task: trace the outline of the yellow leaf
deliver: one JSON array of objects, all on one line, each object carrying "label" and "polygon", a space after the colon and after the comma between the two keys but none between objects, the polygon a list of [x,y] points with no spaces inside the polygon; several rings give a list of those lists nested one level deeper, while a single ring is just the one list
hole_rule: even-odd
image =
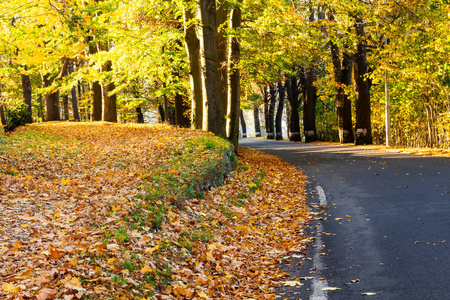
[{"label": "yellow leaf", "polygon": [[32,227],[28,224],[21,224],[21,227],[24,229]]},{"label": "yellow leaf", "polygon": [[3,290],[10,293],[17,293],[21,290],[20,289],[19,287],[14,285],[15,284],[4,284],[2,287]]},{"label": "yellow leaf", "polygon": [[66,179],[62,179],[61,184],[66,185],[70,185],[71,183],[70,178],[64,178]]},{"label": "yellow leaf", "polygon": [[150,248],[150,247],[145,249],[144,252],[147,254],[151,254],[156,251],[156,250],[160,248],[160,245],[157,245],[157,246]]},{"label": "yellow leaf", "polygon": [[154,270],[150,268],[147,266],[143,266],[145,267],[141,268],[140,272],[144,274],[147,273],[152,273],[153,271]]}]

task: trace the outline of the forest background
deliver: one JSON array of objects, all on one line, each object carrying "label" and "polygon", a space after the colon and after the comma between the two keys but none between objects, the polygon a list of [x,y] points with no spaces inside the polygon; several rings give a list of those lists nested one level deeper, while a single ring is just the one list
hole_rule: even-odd
[{"label": "forest background", "polygon": [[287,111],[289,140],[309,142],[319,140],[361,144],[385,143],[391,139],[394,145],[442,147],[449,147],[450,112],[449,85],[450,5],[442,0],[392,0],[374,1],[348,0],[331,1],[239,0],[232,1],[94,0],[71,0],[43,1],[17,0],[0,3],[0,20],[2,28],[0,35],[0,116],[7,129],[21,123],[61,120],[143,122],[143,111],[159,108],[160,120],[182,126],[204,129],[237,142],[240,109],[252,109],[258,119],[260,110],[264,111],[264,123],[268,138],[281,138],[282,111]]}]

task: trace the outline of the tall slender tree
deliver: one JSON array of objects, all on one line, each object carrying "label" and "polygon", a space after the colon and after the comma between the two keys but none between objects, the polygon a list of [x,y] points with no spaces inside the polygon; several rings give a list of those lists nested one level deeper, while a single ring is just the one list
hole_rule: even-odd
[{"label": "tall slender tree", "polygon": [[277,111],[276,116],[276,140],[281,140],[283,139],[282,130],[282,121],[284,106],[285,91],[285,87],[281,81],[277,84],[278,89],[278,93],[279,95]]},{"label": "tall slender tree", "polygon": [[229,40],[229,82],[228,86],[229,88],[228,95],[230,110],[229,108],[230,116],[230,123],[229,138],[236,150],[237,149],[239,137],[239,117],[243,122],[243,115],[240,109],[240,71],[239,67],[240,51],[240,44],[237,34],[236,36],[237,31],[241,26],[241,8],[237,6],[232,9],[230,19],[230,28],[234,31],[234,35],[231,36]]},{"label": "tall slender tree", "polygon": [[356,107],[356,145],[368,144],[372,144],[371,117],[369,81],[367,77],[368,73],[367,58],[367,42],[365,38],[364,21],[362,18],[355,18],[354,27],[355,32],[358,37],[358,41],[356,47],[356,52],[354,58],[354,77],[355,85]]},{"label": "tall slender tree", "polygon": [[200,36],[201,58],[202,63],[205,93],[206,95],[203,115],[205,119],[204,124],[207,126],[204,129],[225,138],[226,134],[225,111],[223,110],[222,85],[220,69],[219,56],[218,29],[216,17],[216,0],[199,0],[199,5],[201,25]]}]

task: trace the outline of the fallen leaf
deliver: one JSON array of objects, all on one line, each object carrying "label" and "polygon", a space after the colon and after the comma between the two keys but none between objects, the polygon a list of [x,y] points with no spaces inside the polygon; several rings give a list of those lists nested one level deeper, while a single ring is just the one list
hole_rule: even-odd
[{"label": "fallen leaf", "polygon": [[298,286],[302,286],[303,284],[301,282],[297,281],[293,280],[295,281],[286,281],[282,284],[285,286],[292,286],[290,287]]},{"label": "fallen leaf", "polygon": [[325,291],[334,291],[339,290],[342,288],[334,287],[325,287],[320,290]]},{"label": "fallen leaf", "polygon": [[17,286],[13,285],[15,284],[9,283],[8,284],[4,284],[2,287],[3,290],[10,293],[16,293],[20,292],[21,289]]}]

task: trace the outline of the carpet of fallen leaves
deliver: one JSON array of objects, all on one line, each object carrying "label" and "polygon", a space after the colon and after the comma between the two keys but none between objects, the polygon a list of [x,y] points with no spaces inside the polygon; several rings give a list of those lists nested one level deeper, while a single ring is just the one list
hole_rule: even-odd
[{"label": "carpet of fallen leaves", "polygon": [[277,268],[280,260],[289,252],[302,251],[307,243],[303,231],[310,218],[304,194],[304,177],[301,172],[274,157],[243,148],[239,149],[239,159],[235,171],[229,174],[224,185],[205,193],[195,190],[196,180],[200,180],[205,170],[220,163],[230,144],[204,132],[159,125],[116,125],[104,123],[71,123],[65,122],[28,126],[9,136],[0,136],[0,299],[272,299],[276,297],[274,289],[286,275]]}]

